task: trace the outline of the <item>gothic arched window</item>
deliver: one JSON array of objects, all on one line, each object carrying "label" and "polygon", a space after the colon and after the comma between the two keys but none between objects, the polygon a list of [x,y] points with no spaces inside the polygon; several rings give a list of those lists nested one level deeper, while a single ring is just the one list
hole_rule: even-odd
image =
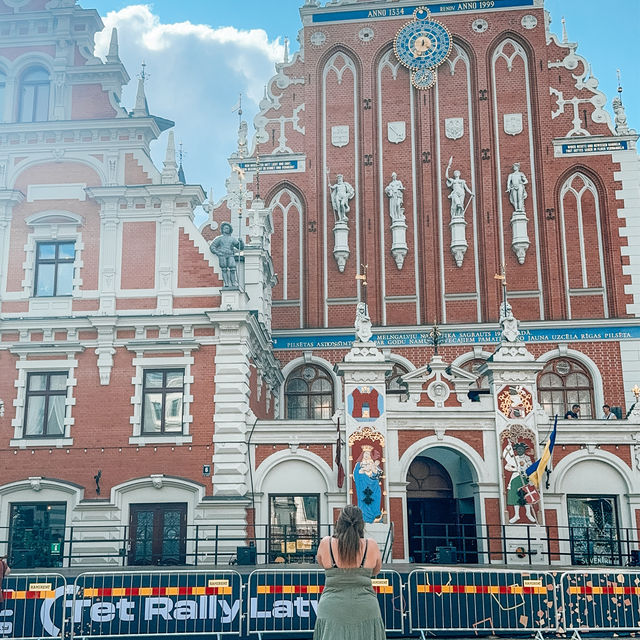
[{"label": "gothic arched window", "polygon": [[303,364],[290,373],[287,379],[285,388],[286,418],[299,420],[310,419],[330,419],[334,412],[334,393],[333,382],[329,373],[321,367],[311,364]]},{"label": "gothic arched window", "polygon": [[405,367],[397,363],[393,363],[393,367],[389,375],[386,379],[386,391],[387,395],[399,396],[400,401],[404,402],[408,400],[409,397],[407,384],[402,381],[401,377],[409,372]]},{"label": "gothic arched window", "polygon": [[48,71],[44,67],[37,66],[31,67],[24,72],[20,80],[19,108],[18,119],[19,122],[31,122],[44,121],[48,120],[49,114],[50,78]]},{"label": "gothic arched window", "polygon": [[572,405],[576,404],[580,405],[580,418],[594,418],[594,395],[592,378],[586,367],[578,361],[568,358],[556,358],[548,362],[538,376],[538,394],[540,403],[547,413],[552,416],[556,414],[562,418]]}]

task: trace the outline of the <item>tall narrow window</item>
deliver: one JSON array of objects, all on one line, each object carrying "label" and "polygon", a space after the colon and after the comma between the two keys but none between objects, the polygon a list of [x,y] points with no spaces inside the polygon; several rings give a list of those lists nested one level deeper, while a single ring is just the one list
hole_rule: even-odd
[{"label": "tall narrow window", "polygon": [[5,94],[6,96],[6,74],[0,70],[0,123],[4,120]]},{"label": "tall narrow window", "polygon": [[184,370],[180,369],[168,370],[148,370],[144,371],[143,396],[142,425],[142,434],[169,434],[182,433],[183,429]]},{"label": "tall narrow window", "polygon": [[64,296],[72,294],[73,284],[73,272],[75,256],[75,242],[49,242],[37,244],[35,296]]},{"label": "tall narrow window", "polygon": [[67,372],[28,373],[27,383],[24,437],[59,437],[64,435],[65,400],[67,393]]},{"label": "tall narrow window", "polygon": [[50,78],[48,71],[42,67],[30,67],[22,76],[20,84],[19,111],[18,122],[31,122],[44,121],[48,120],[49,112]]}]

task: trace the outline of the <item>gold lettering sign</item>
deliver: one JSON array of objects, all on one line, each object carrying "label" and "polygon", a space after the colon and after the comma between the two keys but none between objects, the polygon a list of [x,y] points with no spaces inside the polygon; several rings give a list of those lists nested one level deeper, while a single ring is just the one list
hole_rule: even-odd
[{"label": "gold lettering sign", "polygon": [[541,579],[526,579],[524,580],[523,581],[523,587],[527,588],[531,588],[542,587],[543,585],[543,580]]},{"label": "gold lettering sign", "polygon": [[29,586],[28,590],[31,591],[51,591],[52,589],[52,584],[50,583],[30,583]]},{"label": "gold lettering sign", "polygon": [[208,587],[212,588],[213,587],[227,587],[229,586],[229,582],[228,580],[220,579],[212,579],[208,580]]},{"label": "gold lettering sign", "polygon": [[377,578],[379,579],[372,579],[372,586],[376,587],[385,587],[389,585],[389,583],[388,579],[381,579]]}]

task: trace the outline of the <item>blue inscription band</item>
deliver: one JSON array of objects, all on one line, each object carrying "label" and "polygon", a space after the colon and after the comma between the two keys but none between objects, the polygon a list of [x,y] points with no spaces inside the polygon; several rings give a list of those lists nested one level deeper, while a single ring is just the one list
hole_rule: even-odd
[{"label": "blue inscription band", "polygon": [[[344,11],[319,12],[312,15],[312,23],[320,23],[343,21],[396,18],[404,16],[410,18],[417,7],[424,6],[424,3],[403,7],[392,6],[384,8]],[[432,14],[448,14],[469,11],[497,10],[495,9],[533,7],[535,0],[473,0],[465,2],[444,2],[426,5]]]},{"label": "blue inscription band", "polygon": [[609,140],[607,141],[580,142],[572,143],[562,144],[562,155],[581,154],[596,154],[629,149],[628,140],[613,141]]},{"label": "blue inscription band", "polygon": [[[298,172],[302,170],[298,159],[285,159],[281,160],[260,160],[260,173],[275,173],[286,172],[284,173]],[[255,159],[249,159],[249,160],[237,162],[236,165],[245,171],[250,172],[255,172],[257,167],[257,163]]]},{"label": "blue inscription band", "polygon": [[[550,329],[520,329],[523,340],[528,343],[543,342],[569,342],[640,339],[640,325],[634,326],[612,326]],[[339,335],[319,335],[277,336],[272,339],[274,349],[297,349],[324,348],[349,349],[353,345],[355,334],[341,334]],[[500,330],[442,331],[440,345],[482,345],[497,344],[500,339]],[[432,342],[428,330],[423,332],[382,333],[373,337],[378,347],[430,346]]]}]

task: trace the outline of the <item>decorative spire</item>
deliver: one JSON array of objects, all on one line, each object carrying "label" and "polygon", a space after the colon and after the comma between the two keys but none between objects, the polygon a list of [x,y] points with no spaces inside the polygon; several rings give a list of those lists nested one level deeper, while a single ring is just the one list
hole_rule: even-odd
[{"label": "decorative spire", "polygon": [[108,54],[107,53],[106,59],[107,63],[120,63],[119,52],[118,35],[117,28],[114,27],[112,30]]},{"label": "decorative spire", "polygon": [[168,138],[166,153],[161,179],[161,184],[176,184],[180,182],[178,171],[178,166],[176,162],[176,154],[175,147],[174,132],[170,130]]},{"label": "decorative spire", "polygon": [[184,171],[183,166],[183,162],[184,154],[182,141],[179,145],[178,157],[179,161],[178,174],[178,179],[181,184],[186,184],[186,180]]},{"label": "decorative spire", "polygon": [[288,64],[289,60],[289,38],[285,36],[284,43],[284,55],[283,60],[284,64]]},{"label": "decorative spire", "polygon": [[566,21],[564,17],[564,15],[561,20],[562,24],[562,42],[564,43],[568,43],[568,36],[566,26]]},{"label": "decorative spire", "polygon": [[618,82],[617,93],[618,95],[613,99],[612,104],[615,117],[614,116],[615,131],[617,135],[626,135],[635,134],[634,130],[629,128],[626,114],[622,99],[622,95],[623,89],[621,83],[621,74],[618,68],[617,73]]},{"label": "decorative spire", "polygon": [[146,64],[143,60],[142,65],[142,70],[138,77],[138,85],[133,117],[145,117],[149,115],[148,106],[145,93],[145,82],[149,75],[146,71]]}]

